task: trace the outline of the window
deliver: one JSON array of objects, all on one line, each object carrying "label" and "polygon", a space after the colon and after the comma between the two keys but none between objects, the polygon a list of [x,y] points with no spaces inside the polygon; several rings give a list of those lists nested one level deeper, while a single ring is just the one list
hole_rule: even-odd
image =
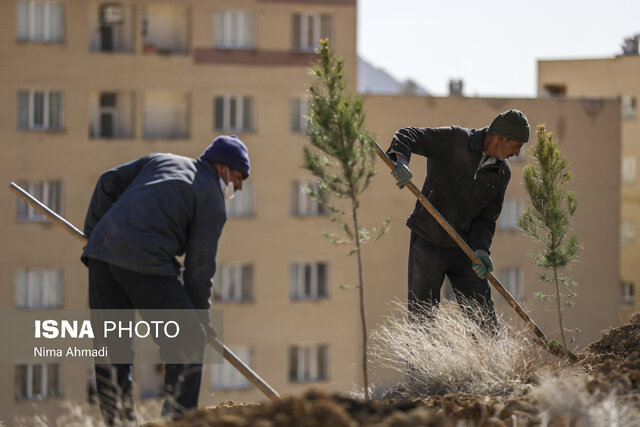
[{"label": "window", "polygon": [[622,95],[621,98],[622,118],[625,120],[632,120],[636,118],[636,105],[637,105],[635,96],[630,95]]},{"label": "window", "polygon": [[316,346],[294,346],[290,347],[289,381],[293,383],[317,381],[323,381],[328,379],[328,345],[318,345]]},{"label": "window", "polygon": [[143,107],[143,126],[145,139],[185,139],[189,137],[188,112],[189,98],[186,93],[166,91],[145,92]]},{"label": "window", "polygon": [[189,11],[189,7],[178,3],[185,3],[183,2],[171,2],[172,4],[166,3],[155,3],[142,6],[142,38],[143,52],[148,53],[155,53],[163,55],[176,54],[187,54],[190,42],[189,36],[190,32],[189,25],[190,20]]},{"label": "window", "polygon": [[635,243],[635,220],[621,220],[621,244],[626,245],[631,245]]},{"label": "window", "polygon": [[[62,185],[61,181],[51,180],[53,181],[19,181],[18,185],[52,210],[57,213],[61,213],[62,201]],[[46,218],[30,205],[20,198],[17,198],[17,213],[16,217],[18,221],[47,221]]]},{"label": "window", "polygon": [[636,158],[632,156],[624,156],[622,160],[622,182],[626,184],[634,183],[636,178]]},{"label": "window", "polygon": [[291,131],[299,133],[305,133],[307,128],[307,122],[308,100],[305,98],[296,98],[291,101]]},{"label": "window", "polygon": [[292,300],[299,300],[320,299],[328,297],[328,288],[327,284],[328,280],[328,267],[326,263],[322,262],[316,263],[295,263],[291,265],[290,272],[290,295]]},{"label": "window", "polygon": [[248,96],[234,95],[215,96],[214,106],[215,114],[214,122],[215,122],[214,130],[219,131],[253,131],[253,98]]},{"label": "window", "polygon": [[326,14],[315,14],[299,13],[293,15],[293,49],[301,51],[312,51],[319,46],[319,40],[327,38],[331,38],[332,24],[331,16]]},{"label": "window", "polygon": [[253,266],[249,264],[243,265],[221,265],[218,269],[214,278],[213,295],[214,293],[214,301],[223,302],[248,302],[253,301]]},{"label": "window", "polygon": [[133,136],[133,128],[134,94],[129,92],[95,92],[90,95],[89,116],[90,114],[90,138],[116,139],[121,138],[129,138]]},{"label": "window", "polygon": [[550,85],[545,85],[543,89],[543,93],[545,97],[563,97],[567,95],[567,89],[566,85],[556,84],[548,84]]},{"label": "window", "polygon": [[50,1],[26,1],[22,0],[17,2],[17,40],[22,41],[61,42],[63,39],[63,6],[62,2]]},{"label": "window", "polygon": [[130,53],[134,51],[134,39],[135,35],[133,13],[133,6],[114,2],[105,1],[104,3],[98,3],[90,2],[87,6],[90,18],[88,31],[89,39],[89,47],[91,52],[122,53],[126,52]]},{"label": "window", "polygon": [[621,284],[621,305],[626,306],[634,306],[634,297],[635,291],[633,282],[627,282],[623,281]]},{"label": "window", "polygon": [[316,192],[326,201],[326,194],[319,189],[317,182],[298,181],[294,181],[292,187],[292,215],[297,216],[313,216],[326,215],[328,214],[328,210],[325,204],[320,202],[307,193],[307,188],[311,189]]},{"label": "window", "polygon": [[[222,363],[213,364],[211,372],[211,381],[210,383],[211,389],[241,389],[250,388],[251,386],[250,382],[234,367],[225,359]],[[232,348],[232,352],[246,364],[250,367],[253,365],[253,356],[252,351],[249,347],[239,348]]]},{"label": "window", "polygon": [[27,365],[16,365],[15,370],[15,388],[16,392],[15,396],[16,400],[33,399],[40,399],[61,396],[61,382],[62,380],[60,364],[29,364]]},{"label": "window", "polygon": [[516,199],[505,199],[503,203],[502,210],[500,216],[498,220],[498,225],[499,229],[508,231],[509,230],[519,230],[518,221],[521,214],[522,204],[520,200]]},{"label": "window", "polygon": [[244,181],[242,185],[242,190],[234,192],[234,197],[230,200],[226,202],[226,211],[227,217],[241,217],[252,216],[254,213],[254,188],[253,181]]},{"label": "window", "polygon": [[242,48],[246,49],[254,47],[254,14],[249,11],[218,10],[215,14],[214,28],[215,28],[214,41],[215,47],[224,48]]},{"label": "window", "polygon": [[62,274],[61,270],[53,269],[25,269],[17,272],[15,282],[15,304],[17,308],[49,308],[62,307]]},{"label": "window", "polygon": [[17,98],[17,109],[18,129],[43,130],[60,130],[62,127],[62,115],[63,111],[62,98],[62,93],[54,91],[19,91]]},{"label": "window", "polygon": [[522,273],[522,269],[518,267],[510,268],[501,269],[498,274],[498,277],[501,283],[504,287],[516,300],[520,300],[524,295]]}]

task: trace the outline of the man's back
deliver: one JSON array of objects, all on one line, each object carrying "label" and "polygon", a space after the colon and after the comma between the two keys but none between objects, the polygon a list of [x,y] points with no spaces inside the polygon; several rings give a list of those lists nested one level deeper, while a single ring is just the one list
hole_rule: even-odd
[{"label": "man's back", "polygon": [[[159,154],[155,153],[106,172],[101,178],[89,208],[85,228],[90,230],[89,241],[83,256],[96,258],[135,271],[148,274],[177,275],[180,267],[174,257],[184,254],[187,249],[189,236],[193,223],[203,216],[217,225],[221,231],[225,218],[225,207],[215,170],[209,162],[170,154]],[[112,198],[114,203],[101,215],[102,205],[109,204]]]}]

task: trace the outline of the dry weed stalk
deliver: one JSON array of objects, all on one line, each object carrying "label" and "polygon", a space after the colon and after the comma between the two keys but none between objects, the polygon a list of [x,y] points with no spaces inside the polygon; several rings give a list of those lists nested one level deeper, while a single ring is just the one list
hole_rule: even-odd
[{"label": "dry weed stalk", "polygon": [[[425,309],[421,316],[425,321],[411,321],[405,304],[395,300],[392,304],[391,313],[383,324],[372,333],[374,359],[383,367],[390,368],[410,377],[406,385],[410,396],[426,396],[450,393],[463,393],[493,395],[508,395],[520,393],[534,370],[543,363],[534,343],[523,334],[502,323],[494,334],[488,333],[461,311],[455,303],[442,302],[438,311]],[[478,308],[467,307],[478,319],[482,316]]]}]

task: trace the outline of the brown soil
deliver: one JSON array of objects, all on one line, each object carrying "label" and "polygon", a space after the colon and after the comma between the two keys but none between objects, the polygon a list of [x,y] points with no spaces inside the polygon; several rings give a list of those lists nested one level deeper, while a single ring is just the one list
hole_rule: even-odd
[{"label": "brown soil", "polygon": [[[335,394],[330,395],[318,390],[311,390],[300,396],[287,396],[281,401],[250,404],[225,402],[215,407],[201,410],[169,425],[177,426],[265,427],[368,426],[384,427],[425,426],[455,426],[459,420],[470,420],[469,426],[533,426],[541,424],[543,409],[535,399],[527,395],[512,397],[451,394],[426,398],[400,398],[366,401]],[[588,392],[594,395],[602,396],[612,394],[640,409],[640,313],[636,313],[629,323],[608,331],[600,340],[591,344],[579,354],[580,364],[586,372],[584,379]],[[562,415],[556,415],[548,426],[572,426],[571,420]],[[398,386],[391,395],[402,396],[402,386]]]}]

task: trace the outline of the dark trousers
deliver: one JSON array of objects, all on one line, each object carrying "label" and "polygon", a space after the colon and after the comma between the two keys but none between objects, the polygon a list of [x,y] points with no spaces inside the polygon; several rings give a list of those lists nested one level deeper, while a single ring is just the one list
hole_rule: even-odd
[{"label": "dark trousers", "polygon": [[[194,309],[193,305],[184,288],[177,277],[142,274],[95,259],[89,259],[89,305],[91,309],[138,309],[143,310],[166,309]],[[135,413],[133,408],[132,377],[132,364],[111,364],[107,361],[95,364],[97,393],[102,414],[107,425],[135,423]],[[174,417],[197,407],[202,373],[202,364],[166,364],[164,381],[165,389],[165,400],[161,414]],[[197,347],[196,351],[204,352],[206,336],[202,326],[194,315],[192,328],[200,328],[199,341],[188,345]],[[161,354],[172,349],[163,348],[163,342],[158,342]],[[129,344],[133,354],[133,339]]]},{"label": "dark trousers", "polygon": [[[497,327],[497,320],[488,280],[479,278],[472,269],[472,262],[459,247],[442,247],[436,246],[412,232],[411,236],[409,256],[408,288],[409,314],[414,320],[417,313],[423,314],[425,309],[435,309],[440,301],[440,294],[445,275],[449,278],[457,300],[462,310],[482,326],[485,330],[492,331]],[[475,309],[479,309],[479,314]]]}]

